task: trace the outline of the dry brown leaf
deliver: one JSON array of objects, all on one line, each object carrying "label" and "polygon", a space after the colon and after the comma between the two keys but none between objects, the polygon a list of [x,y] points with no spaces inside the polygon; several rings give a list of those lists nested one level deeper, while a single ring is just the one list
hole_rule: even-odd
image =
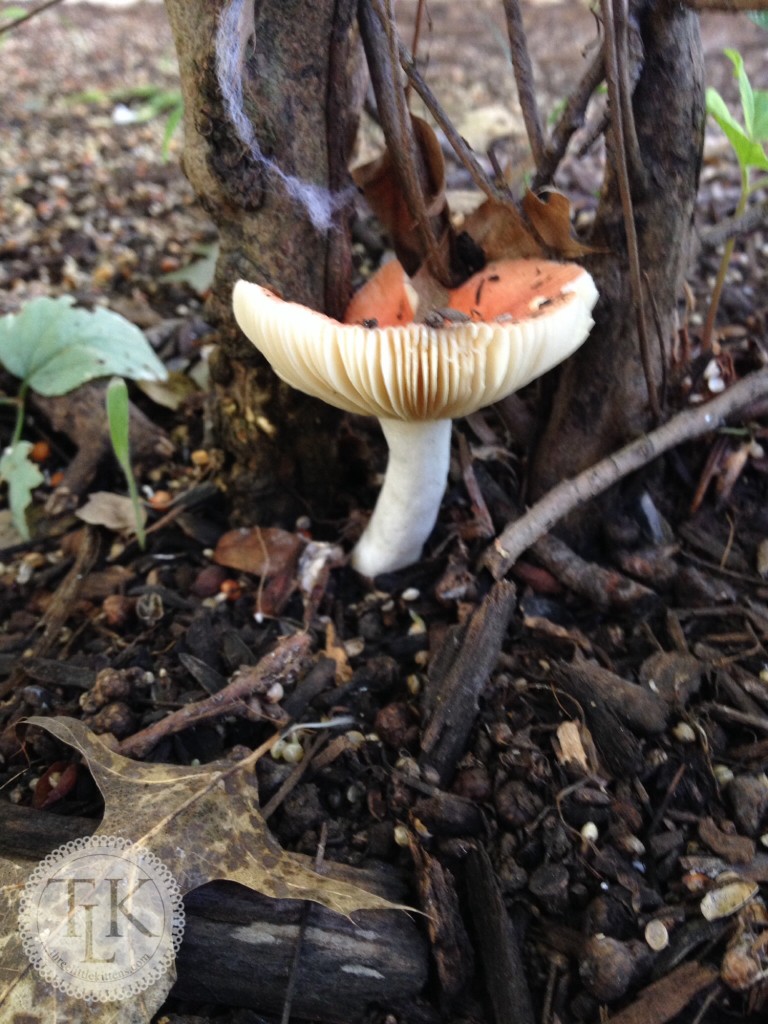
[{"label": "dry brown leaf", "polygon": [[[91,494],[86,502],[76,513],[77,517],[89,524],[103,526],[115,532],[132,534],[136,532],[136,514],[133,503],[129,497],[107,492],[99,491]],[[143,506],[139,506],[143,525],[146,520],[146,511]]]},{"label": "dry brown leaf", "polygon": [[510,258],[530,258],[544,255],[544,248],[533,236],[516,207],[513,203],[488,198],[471,214],[465,220],[463,228],[482,249],[488,261]]},{"label": "dry brown leaf", "polygon": [[564,258],[577,259],[596,250],[580,244],[572,235],[570,215],[570,203],[567,197],[561,193],[553,191],[543,193],[544,199],[528,190],[523,198],[522,206],[531,224],[546,247]]},{"label": "dry brown leaf", "polygon": [[[29,725],[44,729],[83,755],[105,800],[105,813],[96,836],[123,837],[152,853],[171,871],[183,894],[217,878],[237,882],[273,898],[311,900],[346,916],[360,910],[406,909],[356,886],[317,874],[294,856],[283,851],[269,832],[259,809],[255,775],[240,764],[215,763],[203,766],[181,766],[135,762],[113,752],[78,719],[37,717],[27,720]],[[19,897],[31,869],[26,865],[5,860],[0,867],[0,1024],[9,1024],[17,1020],[79,1024],[83,1021],[83,1003],[57,992],[35,972],[24,953],[16,924]],[[144,1024],[162,1003],[174,980],[170,975],[130,1003],[92,1005],[87,1016],[90,1024]]]},{"label": "dry brown leaf", "polygon": [[545,200],[528,190],[522,200],[523,216],[513,202],[488,199],[466,218],[463,228],[483,250],[487,260],[546,256],[574,259],[595,251],[575,240],[571,234],[570,203],[566,196],[557,192],[547,192]]},{"label": "dry brown leaf", "polygon": [[296,566],[299,555],[306,542],[296,534],[276,528],[253,528],[228,531],[220,537],[214,552],[213,560],[218,564],[266,578],[273,577],[286,572],[292,573]]},{"label": "dry brown leaf", "polygon": [[[409,275],[415,275],[425,256],[419,236],[403,195],[390,153],[386,151],[382,156],[356,169],[353,176],[355,182],[362,190],[369,204],[389,235],[398,258]],[[412,115],[414,135],[424,169],[426,179],[423,183],[424,202],[437,238],[445,237],[452,231],[445,194],[445,166],[441,148],[433,129],[421,118]]]}]

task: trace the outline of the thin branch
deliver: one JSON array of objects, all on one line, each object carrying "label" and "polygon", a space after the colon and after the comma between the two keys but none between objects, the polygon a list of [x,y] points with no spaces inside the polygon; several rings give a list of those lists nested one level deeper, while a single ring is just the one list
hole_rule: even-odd
[{"label": "thin branch", "polygon": [[[309,921],[309,917],[312,904],[310,900],[304,900],[295,945],[294,953],[281,1018],[281,1024],[290,1024],[292,1006],[298,980],[302,949]],[[322,821],[320,829],[320,835],[314,861],[314,870],[319,874],[325,855],[328,833],[328,821]]]},{"label": "thin branch", "polygon": [[637,439],[578,475],[557,485],[515,522],[509,524],[483,555],[483,563],[497,580],[502,578],[518,558],[537,540],[549,532],[556,523],[576,508],[587,503],[633,472],[643,467],[670,449],[716,429],[732,417],[742,412],[758,400],[768,397],[768,369],[763,369],[745,377],[722,394],[703,405],[683,411],[652,432]]},{"label": "thin branch", "polygon": [[401,42],[399,48],[399,61],[408,79],[438,125],[442,130],[460,162],[464,165],[475,183],[482,192],[490,198],[499,199],[506,198],[505,194],[496,187],[488,176],[468,145],[458,132],[436,97],[418,70],[413,56]]},{"label": "thin branch", "polygon": [[601,48],[569,97],[563,110],[551,134],[542,157],[542,161],[531,185],[535,191],[543,185],[550,182],[564,156],[568,145],[575,132],[583,126],[587,106],[592,96],[604,78],[604,55]]},{"label": "thin branch", "polygon": [[[418,0],[414,29],[411,46],[411,51],[415,61],[418,56],[422,25],[425,11],[426,0]],[[410,106],[410,95],[414,82],[409,78],[406,86],[405,95],[406,103]]]},{"label": "thin branch", "polygon": [[399,59],[398,44],[390,0],[364,0],[360,0],[358,7],[358,20],[379,113],[389,153],[409,211],[425,251],[425,259],[435,277],[446,286],[451,283],[449,269],[439,247],[425,203],[423,185],[426,173],[421,155],[414,138],[411,121],[397,69]]},{"label": "thin branch", "polygon": [[730,239],[743,234],[748,234],[762,227],[766,227],[768,222],[768,199],[751,207],[741,216],[736,216],[723,220],[719,223],[700,232],[699,237],[702,245],[709,247],[718,247]]},{"label": "thin branch", "polygon": [[729,12],[735,12],[764,11],[768,10],[768,0],[682,0],[684,5],[695,10],[709,10]]},{"label": "thin branch", "polygon": [[251,716],[259,718],[257,694],[262,693],[274,682],[291,684],[307,666],[310,643],[307,633],[280,639],[275,648],[255,665],[244,670],[222,689],[205,699],[186,705],[123,740],[118,747],[123,756],[140,758],[149,752],[160,740],[202,723],[232,714],[251,714],[249,702],[253,699],[257,705]]},{"label": "thin branch", "polygon": [[[636,82],[630,79],[638,77],[636,71],[631,77],[629,72],[637,66],[637,62],[630,63],[629,31],[630,32],[627,0],[614,0],[613,10],[615,19],[617,66],[624,138],[624,147],[631,178],[636,189],[640,186],[645,190],[647,186],[647,175],[642,159],[636,128],[632,103],[632,96]],[[642,44],[638,39],[638,46],[642,48]]]},{"label": "thin branch", "polygon": [[630,286],[636,318],[641,359],[645,375],[651,412],[657,423],[662,417],[652,370],[650,344],[647,328],[637,236],[627,162],[621,93],[621,79],[619,70],[612,0],[600,0],[604,27],[605,66],[609,100],[609,113],[614,142],[616,169],[626,235],[630,278]]},{"label": "thin branch", "polygon": [[519,0],[503,0],[513,67],[518,94],[528,138],[537,172],[539,172],[543,164],[545,149],[544,136],[536,99],[533,72]]},{"label": "thin branch", "polygon": [[45,0],[45,2],[36,7],[24,14],[4,24],[0,25],[0,36],[8,32],[17,28],[22,24],[34,18],[50,8],[63,2],[63,0]]}]

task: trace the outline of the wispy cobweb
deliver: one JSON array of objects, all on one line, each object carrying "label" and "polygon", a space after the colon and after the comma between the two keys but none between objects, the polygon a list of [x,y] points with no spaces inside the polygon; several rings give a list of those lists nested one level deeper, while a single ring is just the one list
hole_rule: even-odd
[{"label": "wispy cobweb", "polygon": [[216,36],[216,74],[227,112],[238,137],[248,148],[255,161],[279,179],[290,196],[302,205],[316,230],[326,232],[332,228],[335,213],[349,203],[351,189],[335,192],[288,174],[273,160],[265,156],[254,133],[253,127],[244,110],[243,83],[243,70],[248,43],[255,33],[254,15],[255,9],[254,0],[233,0],[222,9]]}]

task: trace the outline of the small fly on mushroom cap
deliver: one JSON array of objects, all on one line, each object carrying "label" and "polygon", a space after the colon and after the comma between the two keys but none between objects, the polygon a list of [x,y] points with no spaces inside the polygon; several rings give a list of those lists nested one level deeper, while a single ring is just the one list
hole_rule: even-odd
[{"label": "small fly on mushroom cap", "polygon": [[592,277],[579,265],[536,260],[505,260],[491,263],[449,294],[447,308],[415,324],[416,295],[400,265],[388,264],[354,296],[343,324],[299,304],[286,302],[261,286],[240,280],[235,286],[233,300],[235,317],[241,329],[270,362],[277,375],[292,386],[344,410],[378,417],[390,450],[384,483],[372,516],[350,559],[353,567],[366,577],[394,571],[416,562],[437,518],[449,467],[451,422],[509,395],[568,357],[584,342],[593,324],[591,313],[598,296]]}]

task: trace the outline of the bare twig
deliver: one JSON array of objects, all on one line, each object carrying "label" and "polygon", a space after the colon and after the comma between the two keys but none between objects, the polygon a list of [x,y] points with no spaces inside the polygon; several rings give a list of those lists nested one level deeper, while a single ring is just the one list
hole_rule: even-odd
[{"label": "bare twig", "polygon": [[768,0],[682,0],[684,5],[695,10],[712,10],[729,12],[748,11],[761,11],[768,10]]},{"label": "bare twig", "polygon": [[263,692],[274,682],[288,683],[294,681],[308,666],[308,655],[310,640],[308,634],[298,634],[280,640],[276,648],[260,660],[258,664],[241,672],[227,686],[205,699],[185,706],[122,741],[119,746],[119,753],[129,757],[141,757],[154,747],[159,740],[206,721],[229,714],[238,713],[246,707],[247,700],[257,692]]},{"label": "bare twig", "polygon": [[[281,1024],[289,1024],[291,1016],[291,1011],[298,978],[302,948],[309,920],[310,909],[312,905],[309,900],[304,900],[296,939],[293,959],[281,1017]],[[328,832],[328,821],[322,821],[321,826],[320,836],[314,862],[314,870],[319,873],[324,859]]]},{"label": "bare twig", "polygon": [[609,100],[609,113],[614,142],[617,177],[625,227],[630,277],[630,285],[637,323],[638,337],[641,359],[645,375],[651,411],[656,423],[660,421],[661,413],[653,374],[645,312],[638,245],[627,160],[622,97],[622,81],[619,68],[612,0],[601,0],[604,29],[605,66]]},{"label": "bare twig", "polygon": [[32,19],[50,8],[63,2],[63,0],[46,0],[43,3],[24,14],[0,26],[0,36],[8,32],[17,28],[22,24]]},{"label": "bare twig", "polygon": [[[415,61],[418,56],[421,32],[425,9],[425,0],[418,0],[418,1],[411,47],[411,51]],[[406,103],[410,103],[410,93],[413,86],[413,81],[409,78],[406,87],[405,93]]]},{"label": "bare twig", "polygon": [[313,740],[302,761],[296,764],[290,775],[286,778],[266,804],[261,809],[263,819],[268,820],[300,782],[306,772],[313,764],[314,756],[327,741],[328,737],[327,733],[321,733]]},{"label": "bare twig", "polygon": [[659,348],[661,372],[661,383],[659,403],[662,409],[666,409],[668,381],[667,364],[664,340],[664,332],[660,313],[647,271],[643,271],[643,278],[645,285],[645,291],[650,305]]},{"label": "bare twig", "polygon": [[504,5],[513,68],[522,112],[528,138],[537,172],[542,169],[545,150],[544,136],[536,99],[533,77],[533,72],[519,0],[504,0]]},{"label": "bare twig", "polygon": [[631,473],[646,465],[673,447],[712,431],[759,399],[768,397],[768,369],[763,369],[747,376],[716,398],[703,405],[683,411],[652,432],[637,439],[573,478],[560,483],[516,521],[508,525],[483,556],[483,562],[497,580],[503,577],[520,555],[572,510],[588,502]]},{"label": "bare twig", "polygon": [[417,69],[414,57],[401,42],[398,49],[400,64],[415,90],[444,134],[459,160],[469,172],[473,180],[480,190],[491,199],[507,198],[504,193],[494,186],[470,148],[458,132],[430,88]]},{"label": "bare twig", "polygon": [[617,69],[619,81],[619,93],[621,105],[624,147],[632,182],[636,189],[641,185],[644,191],[647,186],[647,175],[643,163],[636,128],[632,103],[632,95],[634,84],[631,80],[632,64],[630,60],[629,31],[629,20],[626,0],[613,0],[616,35]]},{"label": "bare twig", "polygon": [[546,535],[535,542],[532,549],[537,558],[555,577],[572,591],[587,597],[595,605],[602,608],[629,608],[652,604],[657,599],[655,593],[647,587],[613,569],[607,569],[583,559],[557,538],[551,535]]},{"label": "bare twig", "polygon": [[756,205],[751,206],[743,215],[724,219],[719,223],[700,232],[699,237],[702,245],[709,247],[716,247],[739,235],[747,234],[767,225],[768,219],[768,199]]},{"label": "bare twig", "polygon": [[556,125],[552,131],[539,168],[532,184],[534,190],[549,182],[560,164],[572,136],[583,125],[586,109],[591,97],[604,78],[604,56],[602,47],[569,97]]},{"label": "bare twig", "polygon": [[426,179],[424,162],[415,140],[411,121],[397,69],[399,59],[398,44],[390,0],[360,0],[358,7],[358,20],[381,122],[392,164],[403,192],[404,198],[425,252],[425,259],[435,277],[447,287],[452,283],[449,267],[436,239],[425,201],[423,185]]}]

